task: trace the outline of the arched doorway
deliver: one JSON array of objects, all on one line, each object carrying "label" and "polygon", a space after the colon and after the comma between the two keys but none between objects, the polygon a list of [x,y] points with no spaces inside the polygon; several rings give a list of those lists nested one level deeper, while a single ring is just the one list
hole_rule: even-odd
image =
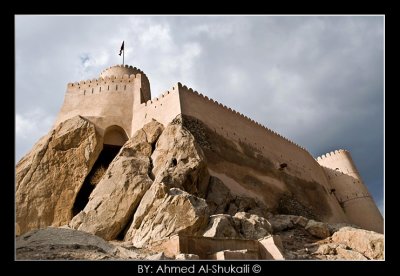
[{"label": "arched doorway", "polygon": [[121,127],[116,125],[111,125],[113,126],[109,126],[105,131],[104,136],[104,145],[122,146],[128,139],[128,136],[127,136],[125,131]]},{"label": "arched doorway", "polygon": [[105,130],[103,140],[103,148],[98,158],[92,168],[90,172],[86,177],[84,182],[81,187],[81,188],[76,197],[72,211],[72,215],[74,216],[84,209],[89,199],[91,193],[99,182],[102,177],[108,168],[113,159],[115,158],[121,148],[125,143],[129,139],[125,131],[120,127],[116,125],[112,125]]}]

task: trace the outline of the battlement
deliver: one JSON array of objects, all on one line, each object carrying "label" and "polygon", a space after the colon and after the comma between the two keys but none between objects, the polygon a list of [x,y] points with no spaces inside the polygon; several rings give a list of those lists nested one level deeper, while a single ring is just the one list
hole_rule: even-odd
[{"label": "battlement", "polygon": [[146,102],[141,104],[143,106],[149,106],[153,104],[156,104],[163,99],[170,95],[179,91],[179,84],[181,83],[178,83],[175,85],[170,89],[166,91],[159,96],[147,101]]},{"label": "battlement", "polygon": [[330,152],[317,157],[316,160],[319,161],[327,158],[331,158],[335,156],[337,156],[344,153],[346,154],[350,153],[348,151],[343,149],[339,149],[339,150],[332,151]]},{"label": "battlement", "polygon": [[185,93],[191,93],[201,98],[206,101],[218,106],[223,109],[228,111],[237,116],[246,120],[251,124],[264,130],[278,137],[283,139],[288,142],[305,151],[308,153],[308,151],[303,147],[283,136],[267,127],[260,123],[241,113],[227,106],[222,104],[217,101],[194,90],[178,82],[177,86],[178,86],[179,91],[181,91]]},{"label": "battlement", "polygon": [[111,66],[105,69],[101,72],[100,77],[113,76],[111,75],[117,76],[121,76],[126,74],[130,75],[135,74],[140,74],[144,76],[147,80],[147,77],[145,73],[143,71],[136,67],[125,65],[113,65],[115,66]]}]

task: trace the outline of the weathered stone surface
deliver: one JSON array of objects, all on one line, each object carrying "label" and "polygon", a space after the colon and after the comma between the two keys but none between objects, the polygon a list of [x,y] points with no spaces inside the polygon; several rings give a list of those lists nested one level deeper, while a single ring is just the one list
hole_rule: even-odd
[{"label": "weathered stone surface", "polygon": [[378,233],[361,229],[357,229],[350,227],[343,227],[338,231],[334,233],[332,237],[332,241],[336,243],[340,243],[344,244],[350,248],[354,251],[357,251],[362,254],[366,257],[370,259],[384,259],[384,238],[383,234]]},{"label": "weathered stone surface", "polygon": [[195,254],[186,254],[183,253],[176,255],[175,259],[178,260],[199,260],[199,256]]},{"label": "weathered stone surface", "polygon": [[150,144],[152,144],[157,141],[157,140],[163,131],[164,130],[164,126],[155,120],[153,119],[152,121],[143,126],[142,130],[145,132],[147,141]]},{"label": "weathered stone surface", "polygon": [[145,259],[149,260],[168,260],[168,259],[163,252],[161,252],[150,256]]},{"label": "weathered stone surface", "polygon": [[101,238],[97,236],[84,232],[71,229],[63,228],[57,228],[49,227],[44,229],[33,230],[21,236],[16,238],[16,249],[29,246],[54,245],[74,245],[76,244],[80,246],[93,246],[102,250],[106,252],[111,252],[114,250],[114,246],[111,245]]},{"label": "weathered stone surface", "polygon": [[337,259],[340,260],[368,260],[365,256],[358,252],[357,251],[349,250],[338,247],[339,248],[336,248],[337,255]]},{"label": "weathered stone surface", "polygon": [[242,237],[237,231],[234,225],[234,222],[231,216],[226,214],[217,214],[219,215],[214,215],[210,217],[210,221],[208,226],[206,230],[203,235],[205,237],[219,237],[242,238]]},{"label": "weathered stone surface", "polygon": [[318,222],[313,220],[309,220],[305,228],[310,234],[316,237],[324,239],[330,236],[330,232],[326,223]]},{"label": "weathered stone surface", "polygon": [[207,195],[206,199],[209,206],[210,212],[210,213],[215,214],[223,214],[228,209],[230,202],[234,199],[229,190],[219,178],[212,176],[211,175],[208,188]]},{"label": "weathered stone surface", "polygon": [[276,235],[270,235],[259,240],[260,243],[262,247],[261,254],[262,258],[264,259],[283,260],[285,259],[284,254],[284,249],[280,237]]},{"label": "weathered stone surface", "polygon": [[194,196],[177,188],[170,189],[161,183],[154,183],[146,193],[141,202],[134,216],[133,222],[125,237],[126,240],[131,239],[135,247],[144,247],[151,241],[159,240],[177,234],[196,235],[202,229],[206,227],[208,220],[208,209],[205,200]]},{"label": "weathered stone surface", "polygon": [[209,179],[209,175],[203,151],[197,144],[192,134],[179,124],[169,124],[159,138],[156,144],[156,148],[151,157],[153,162],[153,168],[152,172],[155,177],[155,182],[163,183],[170,187],[175,187],[185,191],[195,196],[199,196],[204,198],[208,187]]},{"label": "weathered stone surface", "polygon": [[165,238],[178,233],[194,235],[207,226],[209,213],[206,201],[198,196],[205,196],[209,180],[209,174],[207,169],[204,155],[201,149],[196,143],[192,134],[179,124],[170,124],[165,129],[157,141],[154,152],[151,157],[153,166],[152,172],[155,179],[149,190],[145,193],[135,213],[132,224],[125,236],[125,240],[132,240],[133,244],[138,247],[146,246],[149,242]]},{"label": "weathered stone surface", "polygon": [[235,223],[240,230],[239,230],[242,234],[244,238],[249,239],[259,239],[264,237],[272,233],[272,227],[269,221],[266,219],[257,215],[244,212],[240,212],[235,214],[234,219]]},{"label": "weathered stone surface", "polygon": [[42,228],[48,226],[58,226],[68,223],[72,217],[72,210],[76,196],[80,188],[102,149],[102,141],[95,129],[94,125],[79,116],[77,116],[61,123],[36,143],[32,150],[17,163],[16,170],[16,235],[22,234],[32,229]]},{"label": "weathered stone surface", "polygon": [[273,231],[274,233],[290,229],[294,227],[293,219],[297,219],[297,216],[287,215],[276,215],[272,217],[268,219],[268,220],[272,226]]},{"label": "weathered stone surface", "polygon": [[144,194],[151,185],[152,181],[149,175],[151,168],[150,156],[152,151],[152,146],[147,141],[147,136],[152,135],[150,131],[146,134],[143,130],[139,130],[123,147],[119,153],[110,165],[108,169],[89,197],[89,202],[83,210],[71,220],[70,226],[76,229],[97,235],[107,240],[115,239],[128,223]]},{"label": "weathered stone surface", "polygon": [[330,235],[332,235],[336,232],[340,230],[342,228],[347,227],[351,227],[357,229],[361,229],[357,226],[352,224],[346,223],[331,223],[333,224],[328,224],[329,232],[330,230]]},{"label": "weathered stone surface", "polygon": [[307,227],[306,226],[309,220],[306,218],[302,216],[297,217],[296,219],[294,219],[293,223],[296,225],[303,227]]}]

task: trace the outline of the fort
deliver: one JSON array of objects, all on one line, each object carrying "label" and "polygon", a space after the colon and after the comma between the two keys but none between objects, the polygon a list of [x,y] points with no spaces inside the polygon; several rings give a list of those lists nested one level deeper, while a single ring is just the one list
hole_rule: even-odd
[{"label": "fort", "polygon": [[229,155],[229,149],[225,149],[226,158],[219,158],[215,152],[205,150],[210,174],[216,176],[224,182],[234,194],[256,198],[270,208],[278,208],[284,200],[294,201],[300,209],[308,210],[317,216],[320,220],[331,223],[340,222],[352,223],[366,229],[383,233],[383,218],[364,184],[348,151],[340,149],[315,158],[305,149],[270,129],[224,105],[213,100],[179,83],[155,99],[151,99],[150,83],[146,75],[136,67],[117,65],[105,69],[98,79],[82,81],[68,84],[63,106],[56,120],[55,125],[75,116],[79,115],[92,122],[103,137],[104,145],[121,146],[147,123],[155,120],[166,126],[180,114],[200,124],[204,131],[220,138],[224,146],[238,149],[259,160],[258,164],[245,164],[248,160],[240,161]]}]

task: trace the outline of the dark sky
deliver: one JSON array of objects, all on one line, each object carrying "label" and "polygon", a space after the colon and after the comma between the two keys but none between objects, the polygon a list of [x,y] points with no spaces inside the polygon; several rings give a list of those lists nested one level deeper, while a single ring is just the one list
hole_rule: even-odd
[{"label": "dark sky", "polygon": [[336,149],[346,149],[350,151],[363,179],[383,213],[384,175],[383,154],[384,112],[384,23],[384,16],[162,16],[16,16],[16,160],[20,159],[40,137],[49,131],[62,104],[67,83],[83,80],[97,78],[102,70],[108,66],[123,63],[118,55],[122,40],[125,40],[125,63],[142,69],[150,79],[153,98],[172,87],[178,81],[252,118],[306,148],[315,157]]}]

